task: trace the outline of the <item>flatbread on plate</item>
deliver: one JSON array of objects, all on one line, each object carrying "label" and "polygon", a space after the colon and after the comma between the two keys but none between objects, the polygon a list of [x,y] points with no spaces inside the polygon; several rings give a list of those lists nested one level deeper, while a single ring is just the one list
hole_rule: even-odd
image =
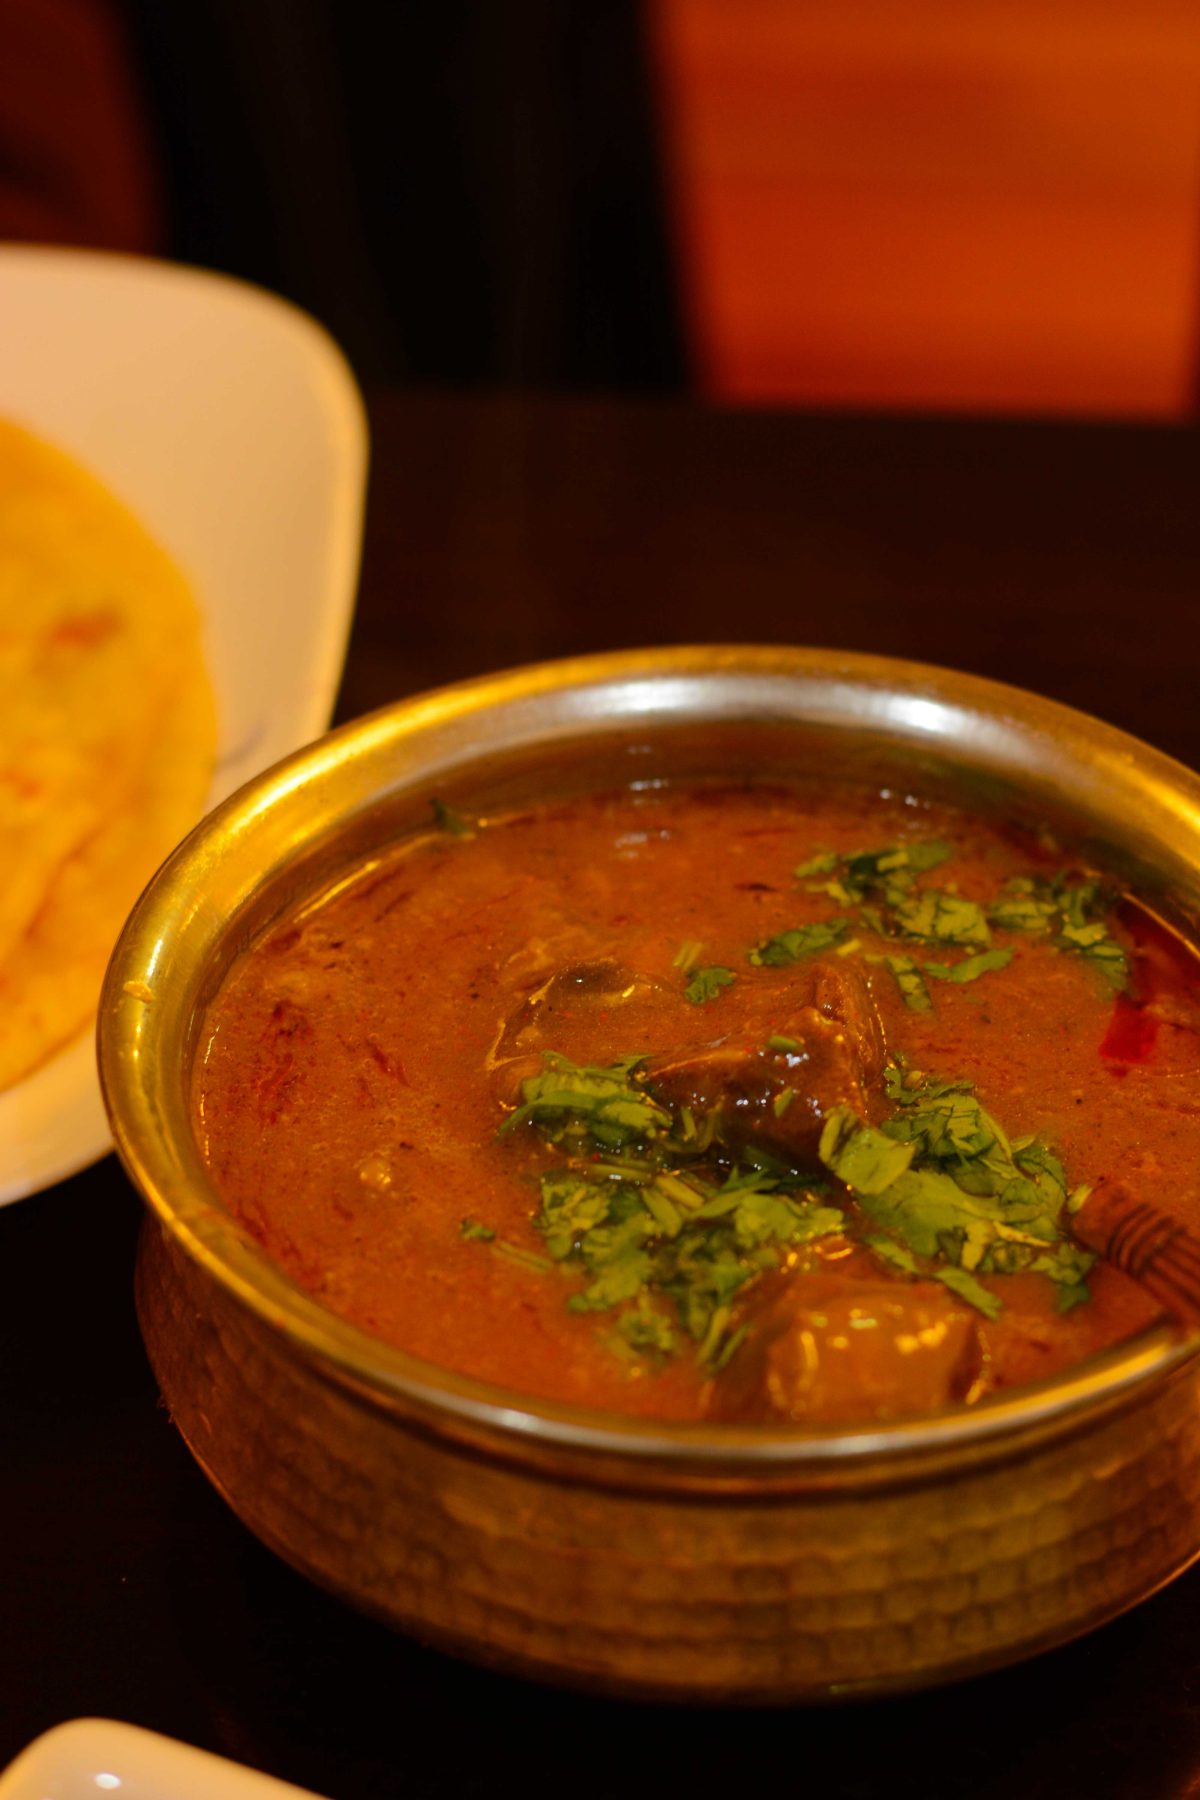
[{"label": "flatbread on plate", "polygon": [[125,916],[150,873],[199,815],[211,774],[215,737],[212,697],[203,662],[198,611],[183,575],[125,507],[71,459],[15,425],[0,421],[0,865],[6,872],[0,887],[0,1089],[12,1085],[88,1025],[94,1013],[104,966]]}]

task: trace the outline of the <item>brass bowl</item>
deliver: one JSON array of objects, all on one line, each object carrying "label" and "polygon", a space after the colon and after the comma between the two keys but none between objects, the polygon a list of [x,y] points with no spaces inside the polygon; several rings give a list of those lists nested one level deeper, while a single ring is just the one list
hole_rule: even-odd
[{"label": "brass bowl", "polygon": [[293,1284],[224,1209],[205,1174],[191,1130],[187,1094],[201,1011],[234,957],[299,894],[418,817],[431,792],[464,797],[583,768],[701,767],[706,758],[773,769],[864,770],[1064,825],[1188,930],[1200,919],[1200,780],[1155,752],[1094,720],[1012,689],[947,671],[875,658],[791,649],[697,648],[604,656],[520,670],[419,697],[347,726],[264,774],[214,812],[164,867],[133,913],[109,969],[99,1018],[102,1079],[119,1153],[149,1206],[138,1266],[138,1306],[149,1353],[174,1418],[203,1469],[254,1533],[312,1579],[418,1637],[510,1669],[610,1691],[711,1700],[800,1700],[921,1686],[1005,1663],[1088,1630],[1155,1590],[1200,1554],[1200,1357],[1165,1324],[1055,1380],[967,1408],[885,1426],[813,1431],[640,1423],[529,1400],[421,1363],[346,1324]]}]

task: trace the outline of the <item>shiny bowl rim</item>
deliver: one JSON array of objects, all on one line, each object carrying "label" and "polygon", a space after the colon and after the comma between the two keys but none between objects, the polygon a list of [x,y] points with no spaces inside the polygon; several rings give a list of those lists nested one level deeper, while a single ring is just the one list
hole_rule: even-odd
[{"label": "shiny bowl rim", "polygon": [[[164,945],[203,908],[197,884],[220,844],[236,841],[269,813],[347,766],[443,730],[564,695],[584,705],[574,723],[545,742],[569,742],[612,723],[605,701],[618,693],[635,697],[629,721],[651,718],[655,687],[674,695],[665,717],[655,712],[643,731],[678,722],[693,684],[798,683],[898,699],[935,717],[939,706],[1031,736],[1044,747],[1059,739],[1098,758],[1101,780],[1133,774],[1192,832],[1200,901],[1200,777],[1136,738],[1075,709],[1018,688],[936,665],[827,649],[729,644],[622,651],[530,664],[416,694],[351,721],[262,772],[211,812],[161,867],[131,913],[107,970],[96,1032],[101,1084],[117,1151],[134,1186],[169,1237],[232,1297],[301,1355],[368,1404],[451,1438],[481,1439],[514,1455],[570,1453],[636,1470],[691,1470],[740,1477],[813,1473],[843,1481],[917,1460],[999,1450],[1021,1433],[1061,1435],[1126,1405],[1200,1355],[1200,1343],[1160,1323],[1060,1374],[964,1407],[876,1423],[821,1427],[739,1426],[628,1418],[524,1395],[424,1362],[342,1320],[282,1273],[226,1210],[171,1126],[161,1092],[150,1092],[142,1067],[156,1051],[157,1010],[147,1002]],[[457,765],[466,769],[487,759],[477,751]]]}]

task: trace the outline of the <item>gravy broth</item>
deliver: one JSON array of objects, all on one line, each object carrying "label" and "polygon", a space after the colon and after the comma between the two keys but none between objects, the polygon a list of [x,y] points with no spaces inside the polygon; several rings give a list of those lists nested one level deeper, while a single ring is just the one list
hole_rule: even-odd
[{"label": "gravy broth", "polygon": [[1051,1374],[1147,1325],[1160,1310],[1140,1284],[1090,1251],[1074,1226],[1093,1193],[1121,1188],[1198,1226],[1195,1173],[1200,1166],[1200,970],[1190,948],[1047,835],[1018,832],[951,807],[860,787],[684,780],[551,800],[476,820],[434,803],[432,826],[369,858],[275,923],[235,964],[208,1010],[193,1079],[193,1121],[203,1157],[224,1200],[272,1258],[335,1313],[424,1360],[525,1394],[628,1416],[824,1422],[903,1416]]}]

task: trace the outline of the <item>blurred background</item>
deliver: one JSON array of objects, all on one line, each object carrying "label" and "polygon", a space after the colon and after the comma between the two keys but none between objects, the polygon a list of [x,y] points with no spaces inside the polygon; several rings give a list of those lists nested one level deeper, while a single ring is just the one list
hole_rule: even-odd
[{"label": "blurred background", "polygon": [[1193,417],[1200,390],[1200,7],[1192,0],[559,0],[0,0],[0,237],[162,254],[252,279],[308,307],[337,335],[364,382],[694,393],[719,402],[1164,419]]}]

